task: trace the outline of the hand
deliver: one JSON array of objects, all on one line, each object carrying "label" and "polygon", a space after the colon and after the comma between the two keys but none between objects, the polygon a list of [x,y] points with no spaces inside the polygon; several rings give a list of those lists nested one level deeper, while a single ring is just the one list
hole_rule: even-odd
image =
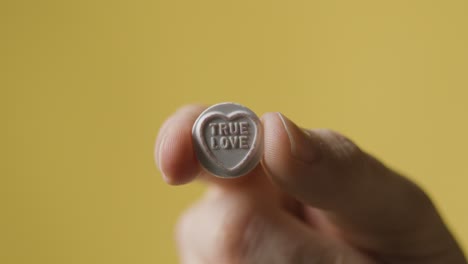
[{"label": "hand", "polygon": [[273,264],[277,263],[352,264],[376,263],[415,264],[467,264],[463,254],[428,197],[419,187],[360,149],[351,141],[337,133],[327,130],[303,130],[279,113],[267,113],[262,118],[265,145],[263,163],[248,175],[235,179],[219,179],[202,170],[196,159],[191,142],[191,131],[193,123],[205,107],[192,105],[182,108],[166,121],[158,136],[155,152],[156,161],[167,183],[174,185],[185,184],[198,177],[209,185],[206,195],[182,216],[177,228],[177,241],[182,264],[230,264],[238,263]]}]

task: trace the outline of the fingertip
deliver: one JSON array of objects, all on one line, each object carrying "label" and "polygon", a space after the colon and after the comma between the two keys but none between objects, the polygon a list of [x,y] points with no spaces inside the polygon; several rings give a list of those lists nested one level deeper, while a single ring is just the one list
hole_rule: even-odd
[{"label": "fingertip", "polygon": [[159,155],[159,167],[165,181],[171,185],[180,185],[191,181],[195,177],[199,170],[197,161],[194,155],[191,139],[191,132],[185,127],[179,127],[179,125],[175,125],[167,130],[167,132],[160,146]]},{"label": "fingertip", "polygon": [[281,122],[278,117],[277,113],[273,113],[269,112],[264,114],[261,119],[263,123],[264,133],[264,160],[268,166],[269,163],[270,165],[270,161],[279,159],[280,161],[282,157],[277,156],[289,152],[289,147],[287,144],[288,139],[286,134],[281,128]]},{"label": "fingertip", "polygon": [[[312,163],[320,158],[320,149],[316,142],[312,141],[309,133],[305,130],[296,125],[296,124],[279,112],[277,113],[269,113],[265,114],[263,120],[265,121],[265,125],[268,125],[268,129],[265,129],[265,134],[269,132],[269,135],[266,139],[266,144],[269,143],[280,143],[283,145],[281,150],[292,159],[306,163]],[[270,147],[276,145],[272,144],[269,144]]]},{"label": "fingertip", "polygon": [[205,107],[198,105],[190,105],[181,108],[172,116],[167,120],[161,129],[157,141],[155,149],[155,160],[164,180],[171,185],[179,185],[187,183],[194,179],[200,170],[198,162],[193,149],[191,132],[193,124],[198,116],[204,109]]},{"label": "fingertip", "polygon": [[270,112],[263,115],[262,118],[264,130],[264,154],[262,163],[269,176],[276,182],[283,182],[282,178],[287,176],[291,171],[291,163],[294,162],[290,154],[291,152],[291,146],[289,137],[283,126],[282,121],[278,113],[274,113]]},{"label": "fingertip", "polygon": [[[312,139],[311,135],[306,132],[282,114],[278,113],[268,113],[263,116],[265,144],[264,150],[263,165],[266,172],[272,181],[281,189],[293,196],[299,198],[307,196],[310,191],[321,188],[326,189],[328,186],[324,184],[323,177],[317,174],[323,166],[322,161],[322,156],[320,148],[320,142]],[[318,193],[323,194],[326,190],[318,190]]]}]

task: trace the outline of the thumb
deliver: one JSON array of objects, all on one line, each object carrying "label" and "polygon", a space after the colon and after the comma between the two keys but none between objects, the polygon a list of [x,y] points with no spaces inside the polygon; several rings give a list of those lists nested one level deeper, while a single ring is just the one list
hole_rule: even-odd
[{"label": "thumb", "polygon": [[[389,261],[404,257],[436,259],[443,256],[446,263],[465,263],[461,251],[441,219],[429,198],[418,186],[386,167],[382,163],[363,151],[348,139],[338,133],[327,130],[303,130],[279,113],[266,113],[262,119],[264,124],[265,146],[263,165],[274,183],[286,192],[308,205],[325,210],[329,218],[338,228],[341,236],[356,247],[379,254]],[[441,263],[439,262],[423,262],[427,263]]]}]

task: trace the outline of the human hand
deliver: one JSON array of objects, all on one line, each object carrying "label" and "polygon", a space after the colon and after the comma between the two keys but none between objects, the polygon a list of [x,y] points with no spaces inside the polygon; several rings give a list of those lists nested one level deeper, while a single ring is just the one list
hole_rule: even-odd
[{"label": "human hand", "polygon": [[264,154],[262,165],[247,175],[236,179],[219,179],[202,170],[195,156],[192,144],[191,131],[194,122],[205,106],[190,105],[180,109],[166,121],[159,133],[155,150],[156,162],[162,173],[166,182],[172,185],[186,184],[198,177],[209,185],[206,195],[182,216],[177,227],[177,242],[182,264],[281,263],[354,264],[388,263],[395,264],[467,264],[465,257],[426,194],[415,184],[387,167],[338,133],[327,130],[303,130],[279,113],[267,113],[262,118],[264,133]]}]

